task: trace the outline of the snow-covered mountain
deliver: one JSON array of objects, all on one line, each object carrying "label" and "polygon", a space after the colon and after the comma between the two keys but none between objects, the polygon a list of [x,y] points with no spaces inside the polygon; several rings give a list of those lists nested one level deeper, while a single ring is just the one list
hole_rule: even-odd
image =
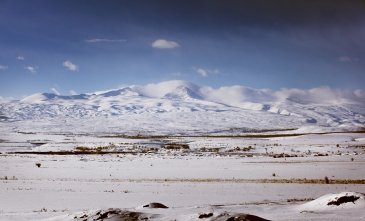
[{"label": "snow-covered mountain", "polygon": [[[50,93],[37,93],[20,100],[0,102],[0,119],[4,124],[14,122],[19,125],[31,122],[46,122],[60,128],[59,122],[65,122],[71,128],[82,128],[88,130],[128,132],[133,131],[161,132],[190,131],[213,132],[237,129],[247,130],[254,129],[277,129],[300,128],[312,126],[329,128],[333,130],[356,129],[365,127],[365,92],[360,90],[354,91],[335,90],[326,87],[307,90],[291,89],[283,89],[276,91],[265,89],[254,89],[241,86],[222,87],[217,89],[205,86],[200,86],[184,81],[175,80],[141,86],[131,86],[118,89],[92,93],[68,96],[63,96]],[[97,130],[94,125],[98,125]]]}]

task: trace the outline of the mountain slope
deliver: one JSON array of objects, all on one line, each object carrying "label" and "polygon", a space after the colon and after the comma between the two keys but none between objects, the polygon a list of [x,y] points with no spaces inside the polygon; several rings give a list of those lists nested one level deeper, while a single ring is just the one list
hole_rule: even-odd
[{"label": "mountain slope", "polygon": [[322,127],[333,130],[355,130],[365,126],[365,97],[363,91],[354,92],[335,90],[328,88],[317,88],[308,90],[286,89],[275,91],[264,89],[260,90],[239,86],[223,87],[216,89],[204,86],[200,86],[184,81],[168,81],[155,84],[150,84],[142,86],[131,86],[114,90],[69,96],[63,96],[47,93],[38,93],[17,101],[4,102],[0,104],[1,122],[15,122],[20,127],[27,122],[41,121],[45,124],[56,126],[62,121],[69,122],[70,127],[79,128],[84,125],[85,130],[95,126],[95,122],[99,122],[99,131],[110,131],[127,132],[136,130],[154,132],[160,131],[165,133],[179,131],[215,132],[239,128],[243,130],[260,129],[278,129],[312,127]]}]

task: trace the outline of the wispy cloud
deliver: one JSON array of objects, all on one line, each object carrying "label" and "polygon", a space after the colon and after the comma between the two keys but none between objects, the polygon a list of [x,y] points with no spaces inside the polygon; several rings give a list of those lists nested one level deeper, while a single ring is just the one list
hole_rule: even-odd
[{"label": "wispy cloud", "polygon": [[25,67],[25,69],[32,73],[36,73],[38,68],[39,67],[32,66],[29,66]]},{"label": "wispy cloud", "polygon": [[85,40],[85,42],[90,43],[110,43],[125,42],[128,40],[124,39],[115,39],[99,38],[92,38],[94,39],[89,39]]},{"label": "wispy cloud", "polygon": [[63,66],[67,68],[68,70],[73,71],[78,71],[78,66],[70,61],[71,60],[67,60],[63,62]]},{"label": "wispy cloud", "polygon": [[[294,101],[306,104],[327,104],[352,103],[354,102],[359,103],[364,103],[365,93],[363,90],[354,90],[356,91],[346,90],[332,89],[328,87],[321,87],[309,89],[285,88],[277,90],[265,89],[258,89],[250,88],[238,85],[233,86],[226,86],[215,89],[210,87],[201,87],[200,92],[206,100],[212,101],[234,106],[242,107],[250,109],[262,110],[262,104],[269,102],[269,103],[284,102],[288,100]],[[274,112],[280,111],[274,109],[271,110]]]},{"label": "wispy cloud", "polygon": [[70,96],[71,95],[77,95],[77,92],[72,89],[69,91]]},{"label": "wispy cloud", "polygon": [[8,66],[0,65],[0,70],[7,70],[8,68]]},{"label": "wispy cloud", "polygon": [[52,92],[57,95],[60,95],[59,91],[55,88],[51,88]]},{"label": "wispy cloud", "polygon": [[359,60],[359,58],[346,56],[341,56],[336,59],[340,62],[346,63],[347,62],[358,62]]},{"label": "wispy cloud", "polygon": [[159,39],[152,42],[152,46],[153,48],[162,49],[171,49],[176,48],[181,46],[176,42],[174,41],[171,41],[163,39]]},{"label": "wispy cloud", "polygon": [[20,55],[16,57],[17,60],[24,61],[25,60],[24,56],[20,56]]},{"label": "wispy cloud", "polygon": [[352,59],[350,57],[346,56],[340,56],[342,57],[338,57],[338,61],[341,62],[350,62]]},{"label": "wispy cloud", "polygon": [[212,70],[210,70],[202,68],[194,68],[195,72],[199,75],[203,77],[208,77],[210,75],[219,74],[220,72],[220,71],[216,69]]},{"label": "wispy cloud", "polygon": [[198,68],[194,71],[196,71],[196,73],[203,77],[207,77],[208,75],[208,71],[204,69],[200,68]]},{"label": "wispy cloud", "polygon": [[361,98],[365,99],[365,91],[360,89],[358,89],[354,91],[355,96],[359,97],[357,98]]}]

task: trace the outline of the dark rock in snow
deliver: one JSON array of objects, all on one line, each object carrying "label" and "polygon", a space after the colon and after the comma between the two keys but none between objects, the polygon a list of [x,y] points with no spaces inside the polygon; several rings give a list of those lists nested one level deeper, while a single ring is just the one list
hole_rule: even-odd
[{"label": "dark rock in snow", "polygon": [[214,215],[212,214],[214,213],[202,213],[204,214],[200,214],[198,218],[201,219],[208,218]]},{"label": "dark rock in snow", "polygon": [[165,209],[170,207],[168,207],[160,203],[155,202],[151,202],[153,203],[150,203],[146,205],[145,205],[142,207],[149,208],[161,208]]},{"label": "dark rock in snow", "polygon": [[144,214],[137,212],[112,208],[104,210],[99,210],[93,213],[87,214],[89,213],[85,213],[79,216],[75,216],[73,220],[84,221],[93,221],[97,220],[114,221],[133,221],[148,220],[149,218]]},{"label": "dark rock in snow", "polygon": [[215,221],[270,221],[268,220],[254,215],[242,213],[232,214],[224,213],[222,214],[221,214],[217,217],[214,219],[211,220]]},{"label": "dark rock in snow", "polygon": [[349,196],[343,196],[336,199],[332,201],[328,202],[327,206],[328,205],[334,205],[338,206],[344,203],[348,203],[351,202],[355,204],[355,200],[356,201],[361,198],[358,196],[351,195]]}]

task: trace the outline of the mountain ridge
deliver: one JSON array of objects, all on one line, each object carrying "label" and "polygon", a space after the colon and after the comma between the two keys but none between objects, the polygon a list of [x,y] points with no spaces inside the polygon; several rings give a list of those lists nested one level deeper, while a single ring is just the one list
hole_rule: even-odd
[{"label": "mountain ridge", "polygon": [[216,121],[215,125],[230,128],[236,128],[238,124],[243,127],[255,128],[255,121],[260,122],[260,127],[269,129],[276,126],[268,122],[274,121],[282,127],[291,128],[296,128],[312,126],[339,128],[362,128],[365,124],[365,99],[361,91],[350,92],[333,89],[325,87],[306,90],[292,89],[283,89],[276,91],[265,89],[255,89],[239,86],[222,87],[216,89],[205,86],[199,86],[186,81],[175,80],[140,86],[131,86],[100,92],[67,96],[48,93],[37,93],[16,101],[0,103],[0,114],[4,116],[2,122],[6,121],[72,119],[91,119],[95,118],[106,119],[116,119],[132,118],[139,122],[140,126],[143,127],[142,115],[151,117],[151,125],[158,124],[160,119],[165,118],[170,122],[181,120],[181,124],[172,127],[189,128],[194,120],[205,119],[201,128],[194,128],[198,130],[203,129],[205,121]]}]

